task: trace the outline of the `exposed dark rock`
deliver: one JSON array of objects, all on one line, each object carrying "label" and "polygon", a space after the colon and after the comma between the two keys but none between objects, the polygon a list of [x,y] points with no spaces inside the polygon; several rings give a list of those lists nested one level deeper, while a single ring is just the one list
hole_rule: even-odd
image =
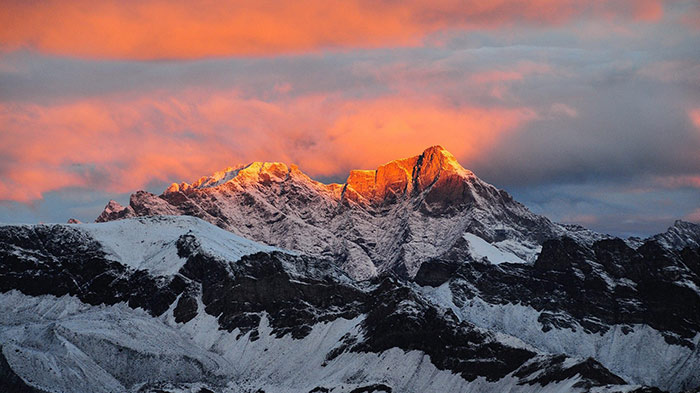
[{"label": "exposed dark rock", "polygon": [[142,308],[155,316],[163,314],[190,283],[179,276],[167,277],[156,277],[143,270],[134,270],[116,262],[107,259],[99,244],[83,232],[68,226],[40,226],[30,227],[0,227],[0,291],[4,292],[15,289],[25,294],[35,296],[50,294],[55,296],[72,295],[91,305],[106,304],[110,305],[120,302],[127,302],[131,308]]},{"label": "exposed dark rock", "polygon": [[[596,381],[596,383],[606,385],[615,385],[626,384],[623,379],[613,374],[594,359],[590,358],[571,367],[565,367],[564,363],[566,359],[565,355],[560,355],[533,362],[519,370],[514,375],[522,379],[518,384],[539,384],[543,386],[547,385],[551,383],[566,380],[578,375],[583,379],[576,384],[587,389],[592,387],[591,381]],[[537,372],[537,370],[544,370],[544,372]]]},{"label": "exposed dark rock", "polygon": [[539,256],[533,265],[505,263],[498,265],[471,262],[458,265],[453,261],[442,258],[424,264],[415,278],[419,285],[440,285],[452,271],[451,287],[458,304],[477,296],[490,303],[497,304],[511,303],[528,305],[542,312],[539,320],[545,331],[554,328],[573,328],[577,324],[590,332],[605,332],[610,324],[646,324],[667,333],[667,342],[679,345],[692,345],[688,340],[700,331],[700,297],[693,287],[700,287],[700,279],[696,271],[700,262],[698,249],[687,248],[679,253],[662,247],[654,241],[648,241],[635,251],[619,239],[597,241],[590,248],[567,238],[546,241]]},{"label": "exposed dark rock", "polygon": [[355,351],[379,352],[396,347],[409,351],[420,350],[431,356],[431,361],[440,369],[448,369],[459,373],[467,380],[471,381],[480,376],[484,376],[489,380],[497,380],[518,368],[527,360],[534,356],[532,352],[501,345],[491,337],[479,332],[471,324],[460,322],[451,312],[443,313],[435,307],[416,295],[409,287],[393,278],[386,278],[381,281],[372,293],[372,302],[367,317],[363,323],[366,339],[351,348]]},{"label": "exposed dark rock", "polygon": [[459,268],[459,264],[446,262],[437,260],[422,265],[414,279],[417,284],[424,286],[438,287],[449,280]]},{"label": "exposed dark rock", "polygon": [[379,392],[386,393],[392,393],[392,388],[384,384],[372,384],[374,385],[370,385],[353,389],[350,393],[381,393]]}]

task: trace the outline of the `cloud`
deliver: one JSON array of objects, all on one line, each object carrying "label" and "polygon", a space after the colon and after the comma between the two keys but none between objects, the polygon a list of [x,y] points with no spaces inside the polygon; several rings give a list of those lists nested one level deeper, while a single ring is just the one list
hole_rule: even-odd
[{"label": "cloud", "polygon": [[696,59],[691,60],[669,60],[654,62],[639,69],[638,74],[647,77],[656,79],[665,82],[696,84],[700,84],[700,64],[697,63]]},{"label": "cloud", "polygon": [[137,97],[111,96],[50,105],[13,103],[0,105],[0,122],[5,128],[0,136],[0,200],[29,201],[39,199],[45,192],[70,187],[87,187],[99,191],[125,192],[141,188],[153,181],[190,181],[230,165],[259,160],[295,163],[312,175],[335,175],[356,167],[372,167],[392,159],[416,154],[431,144],[443,143],[463,158],[484,153],[505,134],[533,118],[534,114],[528,108],[490,108],[450,106],[436,98],[387,96],[364,99],[348,99],[337,96],[314,95],[269,101],[242,97],[236,92],[204,92],[187,90],[175,96],[154,92]]},{"label": "cloud", "polygon": [[481,88],[487,88],[491,96],[499,100],[504,100],[511,95],[509,88],[511,84],[523,81],[526,78],[534,75],[551,74],[553,73],[552,67],[545,63],[537,63],[529,61],[521,61],[505,69],[492,69],[479,71],[474,73],[469,76],[469,81],[474,87]]},{"label": "cloud", "polygon": [[420,0],[396,1],[348,0],[344,1],[302,0],[287,2],[214,1],[208,0],[194,2],[161,0],[127,1],[48,0],[40,2],[12,0],[4,2],[0,18],[0,43],[6,50],[29,48],[47,53],[93,58],[149,59],[191,59],[216,56],[259,55],[314,51],[329,48],[370,48],[419,45],[431,34],[445,30],[468,30],[500,28],[521,24],[537,26],[552,26],[579,19],[600,18],[606,20],[657,21],[663,14],[663,0],[594,0],[583,2],[576,0],[452,0],[432,1]]},{"label": "cloud", "polygon": [[[390,159],[411,155],[432,144],[443,144],[480,177],[515,194],[527,206],[554,219],[585,224],[604,232],[653,234],[694,210],[700,197],[700,126],[699,31],[682,22],[699,10],[696,0],[660,1],[415,1],[279,2],[226,3],[202,2],[195,7],[181,1],[93,2],[47,0],[39,2],[4,2],[0,10],[0,167],[0,198],[33,202],[0,203],[0,220],[19,219],[20,206],[32,206],[34,221],[80,206],[94,210],[79,219],[93,219],[109,197],[127,201],[129,192],[144,187],[158,193],[166,182],[187,181],[237,163],[263,159],[296,163],[316,178],[342,180],[350,168],[372,168]],[[82,194],[94,195],[89,205],[75,198]],[[237,10],[250,17],[238,22]],[[176,58],[188,61],[139,61]]]},{"label": "cloud", "polygon": [[700,208],[694,210],[687,215],[686,215],[685,219],[692,222],[700,223]]},{"label": "cloud", "polygon": [[700,108],[693,110],[689,112],[689,116],[694,125],[700,130]]},{"label": "cloud", "polygon": [[700,172],[696,175],[683,175],[669,176],[659,177],[655,179],[655,184],[664,188],[693,188],[700,189]]},{"label": "cloud", "polygon": [[604,182],[594,181],[571,184],[530,185],[508,189],[516,199],[522,202],[536,213],[544,215],[557,222],[580,224],[597,231],[623,237],[632,236],[647,236],[664,231],[678,218],[690,219],[698,208],[697,202],[700,197],[700,190],[690,188],[672,189],[649,187],[640,190],[639,185],[653,184],[653,179],[628,179],[624,181]]},{"label": "cloud", "polygon": [[567,116],[571,118],[576,118],[579,116],[578,111],[574,108],[570,106],[563,103],[554,103],[551,107],[551,113],[558,115],[563,115]]},{"label": "cloud", "polygon": [[700,4],[694,2],[681,14],[680,21],[684,24],[696,30],[700,30]]}]

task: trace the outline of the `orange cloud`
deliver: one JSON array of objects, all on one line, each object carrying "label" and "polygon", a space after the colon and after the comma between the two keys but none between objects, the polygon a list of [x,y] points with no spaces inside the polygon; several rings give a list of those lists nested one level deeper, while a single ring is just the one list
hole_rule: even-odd
[{"label": "orange cloud", "polygon": [[490,28],[521,23],[540,25],[560,24],[576,18],[599,17],[608,19],[657,20],[663,14],[662,0],[501,0],[411,0],[403,1],[371,0],[223,1],[205,0],[196,2],[163,0],[126,1],[48,0],[39,2],[16,0],[4,1],[0,15],[0,46],[8,50],[27,47],[48,53],[95,58],[155,59],[242,55],[263,55],[316,50],[326,48],[366,48],[417,45],[428,35],[441,30],[459,29],[464,30]]},{"label": "orange cloud", "polygon": [[665,187],[670,188],[683,188],[687,187],[696,188],[700,188],[700,175],[680,175],[676,176],[671,176],[661,177],[657,178],[657,183]]},{"label": "orange cloud", "polygon": [[189,181],[231,165],[257,160],[295,162],[310,175],[345,175],[348,169],[358,167],[370,168],[392,159],[412,155],[433,144],[443,144],[465,162],[488,151],[503,135],[533,118],[535,114],[527,108],[506,108],[452,107],[432,97],[417,98],[392,96],[361,100],[345,100],[332,96],[308,96],[270,102],[242,98],[234,92],[205,93],[191,90],[173,97],[153,92],[137,98],[107,97],[46,106],[20,103],[0,104],[0,200],[29,201],[39,199],[45,192],[66,187],[87,187],[113,192],[126,192],[141,188],[153,181]]},{"label": "orange cloud", "polygon": [[441,144],[462,160],[468,160],[487,153],[489,148],[496,144],[505,133],[514,129],[521,124],[535,118],[535,112],[525,108],[507,109],[502,108],[496,109],[452,107],[440,105],[430,101],[408,100],[398,97],[390,97],[368,102],[363,101],[346,103],[343,107],[343,115],[336,119],[327,133],[329,140],[333,141],[333,157],[337,157],[343,169],[358,168],[372,168],[391,159],[413,155],[424,146]]},{"label": "orange cloud", "polygon": [[688,112],[691,120],[695,126],[696,127],[700,130],[700,108]]}]

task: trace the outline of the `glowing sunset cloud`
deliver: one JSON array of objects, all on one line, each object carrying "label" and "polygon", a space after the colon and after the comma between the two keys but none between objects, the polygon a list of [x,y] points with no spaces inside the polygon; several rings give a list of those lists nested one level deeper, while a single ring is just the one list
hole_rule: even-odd
[{"label": "glowing sunset cloud", "polygon": [[425,146],[448,140],[450,148],[463,159],[486,153],[502,134],[533,118],[533,112],[527,109],[447,107],[436,99],[413,99],[390,97],[362,100],[341,100],[319,95],[275,102],[242,98],[234,93],[218,93],[211,95],[188,93],[176,97],[148,96],[126,100],[117,98],[76,102],[52,106],[26,105],[0,106],[0,122],[7,127],[0,136],[0,154],[13,159],[0,181],[0,198],[27,201],[40,198],[43,192],[68,187],[98,185],[112,191],[125,192],[142,187],[150,180],[190,180],[218,169],[221,162],[233,165],[256,160],[275,159],[297,164],[311,175],[331,175],[367,165],[377,165],[394,158],[412,154],[416,146]]},{"label": "glowing sunset cloud", "polygon": [[692,111],[689,113],[691,120],[696,127],[700,130],[700,108]]},{"label": "glowing sunset cloud", "polygon": [[700,3],[696,0],[413,0],[281,1],[51,0],[33,1],[5,0],[0,7],[0,221],[66,221],[61,212],[73,211],[76,218],[91,221],[103,206],[103,200],[141,189],[158,192],[172,182],[189,182],[232,165],[258,161],[292,162],[317,180],[342,181],[351,169],[373,168],[389,160],[413,155],[431,145],[442,145],[481,178],[511,192],[530,207],[557,220],[589,224],[602,231],[646,233],[662,231],[670,218],[694,217],[700,198],[700,85]]},{"label": "glowing sunset cloud", "polygon": [[577,0],[502,0],[468,1],[446,0],[375,1],[365,0],[331,1],[322,0],[278,1],[168,1],[164,0],[118,1],[53,0],[37,2],[12,0],[4,2],[0,16],[0,41],[8,49],[29,48],[50,53],[97,58],[118,58],[141,59],[196,58],[213,56],[274,54],[334,48],[379,47],[417,45],[429,34],[445,29],[470,30],[523,23],[533,25],[558,25],[579,17],[597,17],[606,19],[657,20],[663,13],[663,0],[594,0],[582,2]]}]

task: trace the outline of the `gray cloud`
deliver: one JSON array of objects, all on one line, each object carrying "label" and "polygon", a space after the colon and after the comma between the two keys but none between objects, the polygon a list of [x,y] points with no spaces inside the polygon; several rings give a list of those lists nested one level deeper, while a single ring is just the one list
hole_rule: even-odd
[{"label": "gray cloud", "polygon": [[[522,26],[465,33],[448,32],[429,38],[423,48],[334,51],[305,55],[184,61],[125,62],[80,60],[42,55],[32,52],[5,53],[0,58],[0,103],[25,102],[43,104],[119,94],[137,96],[145,91],[176,92],[189,89],[237,90],[242,96],[267,101],[288,97],[322,94],[346,98],[363,98],[397,94],[413,97],[438,97],[445,105],[457,107],[531,108],[537,118],[506,134],[487,151],[475,157],[461,157],[463,163],[486,180],[508,190],[534,210],[561,221],[574,222],[615,234],[647,234],[662,230],[676,218],[686,217],[699,207],[700,189],[688,185],[670,186],[659,179],[700,176],[700,131],[687,114],[700,105],[700,33],[679,22],[687,3],[668,9],[666,19],[657,24],[637,24],[630,22],[597,30],[590,21],[543,29]],[[12,203],[0,205],[0,221],[34,221],[41,217],[54,217],[61,222],[73,213],[81,219],[91,218],[109,198],[106,193],[81,189],[46,194],[43,202],[24,208]],[[87,165],[81,169],[98,181],[101,176]],[[313,146],[317,140],[298,138],[304,144]],[[0,170],[11,157],[0,159]],[[344,174],[328,177],[339,180]]]}]

